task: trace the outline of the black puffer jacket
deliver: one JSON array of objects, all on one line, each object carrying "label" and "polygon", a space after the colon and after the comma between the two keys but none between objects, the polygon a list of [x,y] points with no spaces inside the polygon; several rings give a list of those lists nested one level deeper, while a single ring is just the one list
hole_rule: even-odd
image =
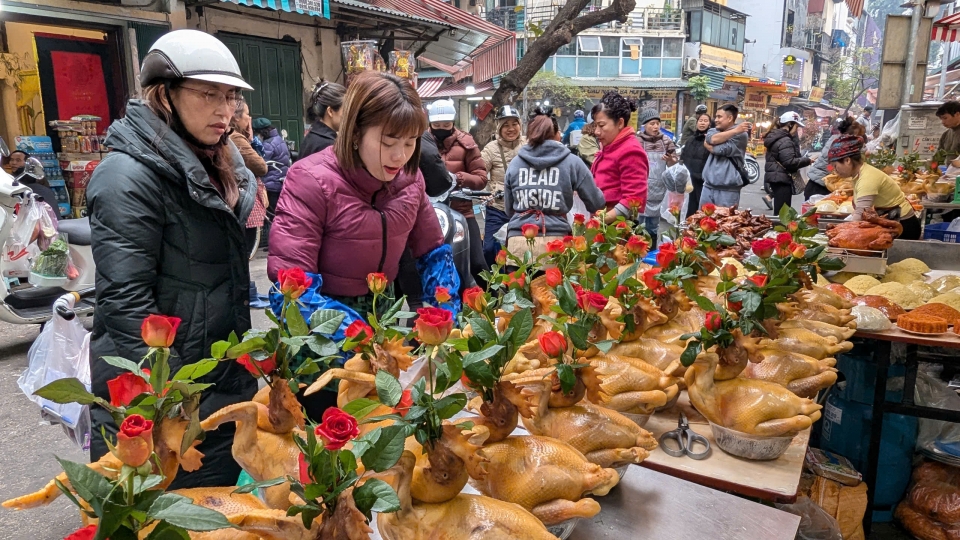
[{"label": "black puffer jacket", "polygon": [[[144,318],[151,313],[172,316],[182,319],[172,350],[171,374],[184,365],[210,356],[211,343],[227,338],[233,330],[239,335],[250,328],[248,260],[244,240],[244,225],[255,201],[255,179],[245,167],[236,147],[230,143],[241,195],[236,211],[227,207],[194,152],[141,101],[130,100],[125,117],[111,125],[106,144],[113,149],[95,171],[87,189],[93,253],[97,268],[96,282],[97,298],[90,353],[92,389],[96,395],[108,400],[107,382],[121,371],[99,359],[103,356],[120,356],[137,362],[148,352],[139,331]],[[171,488],[234,485],[241,469],[231,457],[232,423],[208,434],[198,449],[205,455],[202,468],[193,473],[180,472]],[[256,380],[235,362],[223,362],[200,382],[215,384],[201,395],[201,419],[227,405],[251,399],[257,388]],[[91,459],[95,461],[108,450],[99,434],[101,424],[113,433],[117,430],[104,408],[92,407],[93,434]]]},{"label": "black puffer jacket", "polygon": [[298,161],[303,159],[308,156],[318,152],[334,144],[338,133],[322,122],[317,120],[302,141],[300,151],[298,155]]},{"label": "black puffer jacket", "polygon": [[703,169],[710,154],[704,146],[706,131],[695,131],[688,138],[681,152],[681,160],[690,173],[692,179],[701,183],[703,182],[702,177]]},{"label": "black puffer jacket", "polygon": [[801,157],[798,139],[783,129],[774,129],[764,137],[764,145],[767,150],[765,157],[765,169],[764,181],[771,184],[792,184],[791,175],[810,165],[812,160],[808,157]]}]

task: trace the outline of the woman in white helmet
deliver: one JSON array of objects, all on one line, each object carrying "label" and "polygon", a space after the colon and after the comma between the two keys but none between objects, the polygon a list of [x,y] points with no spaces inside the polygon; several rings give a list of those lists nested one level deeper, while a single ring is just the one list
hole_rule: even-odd
[{"label": "woman in white helmet", "polygon": [[505,212],[503,195],[505,174],[508,167],[526,141],[521,133],[522,129],[519,112],[513,106],[505,105],[497,112],[497,137],[483,148],[482,156],[489,179],[488,190],[499,195],[487,203],[483,243],[483,251],[487,265],[492,265],[501,247],[500,243],[494,238],[494,234],[509,221]]},{"label": "woman in white helmet", "polygon": [[783,205],[791,205],[794,189],[793,176],[799,174],[800,169],[811,165],[811,159],[801,153],[798,136],[798,129],[804,126],[802,119],[798,113],[792,111],[782,114],[774,128],[764,137],[764,144],[766,148],[764,182],[769,185],[773,196],[773,210],[775,215],[779,213]]},{"label": "woman in white helmet", "polygon": [[[239,336],[251,327],[248,289],[250,278],[244,228],[257,196],[256,181],[227,135],[231,118],[243,102],[241,90],[250,90],[227,46],[209,34],[193,30],[178,30],[162,36],[146,55],[139,76],[144,98],[128,101],[124,118],[114,122],[108,130],[107,144],[112,150],[97,168],[87,189],[92,251],[97,268],[96,311],[91,342],[90,366],[93,393],[106,400],[121,370],[100,359],[105,356],[117,356],[137,361],[149,350],[141,335],[141,325],[149,314],[160,314],[180,319],[170,358],[171,373],[209,356],[211,345],[235,332]],[[171,488],[234,485],[241,470],[230,454],[234,430],[224,427],[208,433],[197,449],[204,454],[203,467],[194,472],[179,472]],[[203,392],[200,404],[201,419],[227,405],[252,399],[258,382],[236,362],[222,362],[202,381],[214,385]],[[99,428],[115,434],[117,427],[105,408],[91,408],[92,431],[91,458],[94,462],[108,451]]]}]

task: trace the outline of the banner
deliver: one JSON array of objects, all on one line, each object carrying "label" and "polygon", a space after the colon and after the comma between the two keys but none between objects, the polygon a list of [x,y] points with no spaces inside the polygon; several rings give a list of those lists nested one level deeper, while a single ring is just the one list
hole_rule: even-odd
[{"label": "banner", "polygon": [[767,94],[759,91],[748,90],[745,95],[744,104],[744,109],[751,110],[758,110],[765,109],[767,104]]},{"label": "banner", "polygon": [[771,94],[769,97],[769,106],[781,106],[790,104],[790,95],[785,93],[779,93],[777,94]]},{"label": "banner", "polygon": [[106,82],[100,56],[93,54],[58,51],[51,51],[56,95],[59,118],[66,119],[79,115],[93,115],[102,118],[97,127],[98,133],[103,133],[109,125],[111,116],[107,96]]},{"label": "banner", "polygon": [[814,86],[810,90],[808,100],[814,103],[820,103],[824,96],[824,89],[820,87]]}]

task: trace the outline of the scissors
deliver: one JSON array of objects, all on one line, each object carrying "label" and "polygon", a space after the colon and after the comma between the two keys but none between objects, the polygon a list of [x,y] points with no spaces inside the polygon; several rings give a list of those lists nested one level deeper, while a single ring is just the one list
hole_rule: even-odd
[{"label": "scissors", "polygon": [[[674,457],[682,457],[685,455],[696,460],[701,460],[707,458],[711,449],[709,441],[703,436],[690,429],[687,417],[681,411],[678,423],[678,429],[663,433],[660,438],[660,446],[665,453]],[[705,447],[704,451],[694,453],[693,448],[697,443]],[[666,444],[667,440],[676,441],[676,446]]]}]

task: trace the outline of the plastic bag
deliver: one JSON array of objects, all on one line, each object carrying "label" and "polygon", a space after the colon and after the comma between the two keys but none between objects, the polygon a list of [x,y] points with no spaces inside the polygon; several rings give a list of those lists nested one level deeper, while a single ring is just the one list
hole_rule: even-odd
[{"label": "plastic bag", "polygon": [[66,234],[61,233],[55,241],[54,241],[34,259],[31,271],[41,276],[55,278],[66,278],[68,275],[68,270],[71,265],[71,261],[68,242]]},{"label": "plastic bag", "polygon": [[866,143],[866,151],[870,153],[874,152],[880,148],[890,148],[895,144],[899,135],[900,112],[896,116],[885,124],[882,129],[879,137]]},{"label": "plastic bag", "polygon": [[[573,204],[570,211],[567,214],[567,220],[572,228],[574,223],[574,218],[576,214],[581,214],[586,217],[590,217],[590,212],[586,209],[585,205],[577,193],[573,193]],[[505,239],[501,243],[501,244],[505,243]]]},{"label": "plastic bag", "polygon": [[878,309],[869,306],[861,305],[856,305],[851,310],[851,314],[856,317],[857,329],[874,332],[887,330],[893,327],[888,317]]},{"label": "plastic bag", "polygon": [[18,379],[17,384],[30,400],[41,406],[43,418],[62,424],[69,435],[82,449],[88,448],[90,436],[89,408],[76,403],[64,404],[57,404],[34,395],[36,390],[56,380],[67,378],[77,378],[90,390],[89,349],[89,334],[78,318],[68,321],[56,314],[56,305],[65,303],[69,307],[73,308],[73,297],[69,296],[56,301],[52,319],[46,324],[28,352],[28,366]]},{"label": "plastic bag", "polygon": [[687,168],[682,163],[677,163],[665,169],[663,178],[665,179],[668,191],[680,193],[684,193],[690,178],[690,174]]},{"label": "plastic bag", "polygon": [[10,235],[5,244],[3,254],[3,261],[18,261],[28,255],[27,249],[34,240],[38,227],[45,214],[40,204],[31,198],[27,198],[21,205],[11,228]]},{"label": "plastic bag", "polygon": [[[931,368],[940,368],[932,364],[920,364],[917,374],[915,389],[915,401],[917,405],[950,410],[960,411],[960,398],[955,391],[949,388],[946,383],[940,380],[935,372],[931,372]],[[917,449],[925,449],[930,452],[947,454],[956,457],[960,457],[960,424],[921,418],[919,422],[919,429],[917,439]]]},{"label": "plastic bag", "polygon": [[796,540],[843,540],[837,521],[808,497],[801,495],[794,504],[787,505],[777,504],[778,509],[801,517],[799,529],[796,536]]}]

